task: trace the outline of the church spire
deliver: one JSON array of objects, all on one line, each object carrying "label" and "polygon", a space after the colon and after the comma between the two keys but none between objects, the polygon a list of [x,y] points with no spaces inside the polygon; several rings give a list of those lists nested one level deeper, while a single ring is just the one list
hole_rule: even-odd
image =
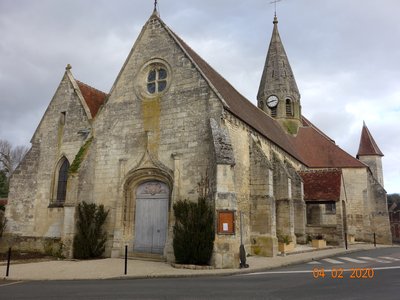
[{"label": "church spire", "polygon": [[383,174],[382,161],[383,153],[382,153],[364,122],[363,125],[357,158],[358,159],[369,167],[373,175],[382,186],[384,185],[383,180]]},{"label": "church spire", "polygon": [[366,125],[364,121],[361,136],[358,153],[357,154],[357,159],[361,156],[371,155],[376,156],[384,156],[380,149],[379,148],[371,134]]},{"label": "church spire", "polygon": [[298,128],[301,124],[300,94],[287,56],[278,30],[278,17],[275,15],[273,23],[273,31],[264,68],[262,78],[260,84],[257,98],[259,108],[263,109],[268,114],[277,119],[287,130],[288,123],[291,123],[292,130],[288,130],[291,133],[296,133]]}]

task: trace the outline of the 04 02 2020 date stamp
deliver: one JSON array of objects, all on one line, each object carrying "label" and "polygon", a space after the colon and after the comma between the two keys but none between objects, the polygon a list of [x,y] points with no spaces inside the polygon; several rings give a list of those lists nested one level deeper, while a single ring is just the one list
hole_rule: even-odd
[{"label": "04 02 2020 date stamp", "polygon": [[315,268],[312,270],[312,274],[313,278],[318,279],[323,279],[327,277],[330,278],[328,277],[335,279],[342,279],[346,278],[353,279],[370,279],[374,278],[375,274],[375,272],[373,268],[351,268],[346,270],[342,268],[333,268],[330,270],[326,270],[323,268]]}]

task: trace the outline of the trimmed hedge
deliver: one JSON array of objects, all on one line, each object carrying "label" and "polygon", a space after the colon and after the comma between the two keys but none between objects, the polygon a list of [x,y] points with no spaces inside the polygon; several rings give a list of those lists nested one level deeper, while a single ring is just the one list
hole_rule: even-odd
[{"label": "trimmed hedge", "polygon": [[177,263],[186,264],[206,265],[209,264],[212,254],[215,235],[214,222],[214,211],[206,202],[206,198],[200,198],[197,203],[190,202],[186,200],[175,203],[173,207],[174,209],[175,220],[173,246],[175,257]]}]

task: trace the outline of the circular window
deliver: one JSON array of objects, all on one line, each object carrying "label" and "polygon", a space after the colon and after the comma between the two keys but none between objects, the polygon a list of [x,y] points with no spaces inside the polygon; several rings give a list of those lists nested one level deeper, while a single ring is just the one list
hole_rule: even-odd
[{"label": "circular window", "polygon": [[167,85],[167,73],[166,69],[161,66],[154,65],[156,66],[151,66],[147,77],[147,91],[151,94],[160,93],[164,91],[166,89]]},{"label": "circular window", "polygon": [[171,68],[168,63],[164,60],[159,58],[154,58],[145,63],[137,74],[134,81],[134,85],[135,91],[140,98],[147,99],[158,97],[165,93],[169,88],[171,84],[173,76]]}]

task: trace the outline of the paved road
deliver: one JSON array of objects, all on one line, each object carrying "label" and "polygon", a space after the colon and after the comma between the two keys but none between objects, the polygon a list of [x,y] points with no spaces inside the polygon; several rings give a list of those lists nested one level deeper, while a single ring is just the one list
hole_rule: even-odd
[{"label": "paved road", "polygon": [[[0,282],[0,299],[336,299],[394,299],[398,300],[400,291],[400,248],[390,248],[366,251],[330,258],[330,261],[325,259],[309,263],[253,274],[222,277],[172,278],[162,279],[74,281]],[[374,270],[373,278],[349,278],[353,269],[370,269]],[[330,270],[343,268],[343,278],[333,278]],[[324,269],[326,277],[313,278],[316,274],[311,271],[315,268]]]}]

